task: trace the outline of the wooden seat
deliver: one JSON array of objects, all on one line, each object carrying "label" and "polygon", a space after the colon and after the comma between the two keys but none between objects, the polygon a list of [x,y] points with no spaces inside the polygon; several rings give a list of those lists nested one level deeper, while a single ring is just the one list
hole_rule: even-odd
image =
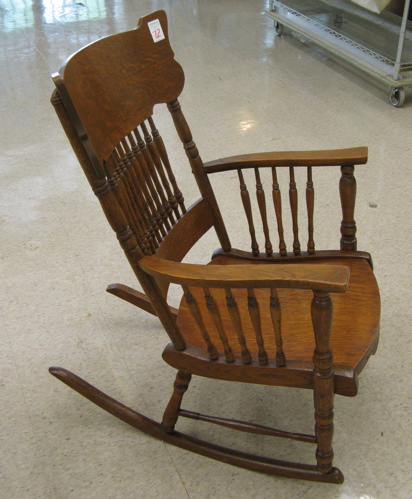
[{"label": "wooden seat", "polygon": [[[172,394],[161,422],[154,421],[112,399],[71,372],[54,366],[49,372],[104,409],[150,436],[223,462],[270,474],[342,484],[343,474],[332,465],[333,395],[356,396],[359,375],[378,345],[380,306],[379,293],[369,253],[358,251],[354,216],[356,187],[354,167],[367,161],[366,147],[326,151],[277,152],[242,155],[203,164],[178,100],[184,84],[184,74],[169,45],[166,14],[160,10],[141,19],[137,29],[100,39],[74,54],[53,77],[56,87],[51,101],[89,182],[144,292],[118,284],[109,285],[107,291],[159,317],[169,338],[162,359],[178,370]],[[238,382],[311,389],[314,395],[315,417],[313,435],[287,432],[252,423],[201,414],[180,407],[192,375]],[[228,449],[176,431],[179,416],[221,425],[233,429],[316,444],[316,464],[287,462]],[[314,238],[316,176],[333,167],[341,167],[336,181],[340,195],[336,196],[342,215],[339,249],[317,250]],[[171,167],[164,142],[154,119],[154,107],[166,103],[202,196],[188,208]],[[237,172],[240,205],[230,210],[245,221],[244,246],[233,249],[225,221],[208,177],[219,174],[230,189],[227,172]],[[181,263],[185,256],[213,226],[222,247],[214,251],[209,265]],[[178,310],[167,303],[169,284],[174,283],[182,288],[182,299]],[[307,227],[307,247],[302,250],[302,231],[298,222],[303,212]],[[305,185],[304,204],[298,205],[298,187],[303,178]],[[287,203],[281,183],[286,181]],[[251,184],[257,193],[251,196]]]},{"label": "wooden seat", "polygon": [[[350,269],[348,288],[345,294],[336,294],[333,298],[334,314],[331,333],[331,347],[334,359],[335,393],[354,397],[357,393],[358,377],[372,352],[376,350],[378,338],[376,334],[379,324],[379,291],[370,266],[366,260],[358,259],[337,259],[309,262],[304,265],[327,264],[346,266]],[[312,296],[311,290],[287,289],[278,289],[278,295],[282,313],[282,336],[283,350],[287,359],[293,359],[273,372],[270,376],[280,375],[273,384],[288,386],[289,381],[284,374],[285,369],[294,369],[294,385],[304,388],[313,388],[313,353],[315,346],[315,340],[310,312]],[[220,360],[208,365],[194,366],[190,369],[193,374],[234,381],[267,383],[267,373],[262,371],[257,360],[257,352],[252,356],[255,360],[249,367],[259,366],[252,374],[242,361],[241,346],[227,307],[223,307],[221,311],[222,322],[237,363],[231,364],[241,367],[228,369],[226,373],[216,366],[218,372],[213,374],[214,365],[225,364],[224,352],[220,346]],[[258,289],[256,294],[260,309],[264,345],[269,359],[276,360],[276,344],[273,330],[270,307],[270,292],[266,289]],[[196,323],[189,310],[186,301],[183,297],[178,316],[178,325],[188,344],[196,347],[196,355],[208,360],[203,338],[197,333]],[[237,289],[233,294],[239,306],[242,319],[244,336],[248,345],[256,343],[254,330],[247,308],[247,294]],[[221,345],[219,336],[201,293],[197,289],[196,298],[202,308],[201,312],[213,344]],[[170,347],[164,355],[165,360],[174,367],[190,365],[191,352],[186,350],[178,354]],[[222,255],[211,263],[222,265],[234,264],[234,260]],[[213,290],[213,295],[217,303],[225,303],[225,297],[223,290]],[[369,285],[360,296],[359,290],[366,279]],[[350,350],[347,346],[348,342],[353,346]],[[240,265],[243,261],[235,260]],[[173,361],[175,355],[179,360]]]}]

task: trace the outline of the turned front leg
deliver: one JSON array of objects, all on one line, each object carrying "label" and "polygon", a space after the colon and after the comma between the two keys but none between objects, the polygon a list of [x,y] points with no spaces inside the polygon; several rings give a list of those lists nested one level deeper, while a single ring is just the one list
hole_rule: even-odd
[{"label": "turned front leg", "polygon": [[331,329],[333,314],[333,306],[329,294],[325,292],[314,291],[314,297],[312,301],[312,321],[315,334],[316,346],[313,357],[314,367],[314,395],[315,417],[315,431],[317,442],[316,458],[319,470],[323,473],[328,473],[332,470],[333,452],[332,446],[333,432],[334,383],[333,357],[330,342]]},{"label": "turned front leg", "polygon": [[181,404],[184,393],[186,392],[191,379],[191,374],[183,371],[178,371],[174,385],[174,389],[173,393],[164,413],[162,422],[162,426],[167,433],[172,433],[178,418]]}]

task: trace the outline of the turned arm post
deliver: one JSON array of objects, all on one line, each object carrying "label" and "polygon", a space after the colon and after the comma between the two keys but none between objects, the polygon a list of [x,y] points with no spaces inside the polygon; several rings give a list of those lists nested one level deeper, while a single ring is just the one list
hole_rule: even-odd
[{"label": "turned arm post", "polygon": [[341,169],[342,174],[339,186],[342,211],[341,234],[340,246],[342,251],[356,251],[357,247],[356,230],[356,223],[354,219],[356,192],[356,180],[354,176],[354,166],[342,166]]},{"label": "turned arm post", "polygon": [[312,302],[312,320],[315,336],[316,345],[313,358],[314,366],[314,380],[315,433],[317,441],[316,457],[319,470],[324,473],[328,473],[332,469],[333,453],[332,445],[333,433],[334,382],[333,357],[330,342],[330,337],[333,314],[333,306],[329,293],[315,290]]}]

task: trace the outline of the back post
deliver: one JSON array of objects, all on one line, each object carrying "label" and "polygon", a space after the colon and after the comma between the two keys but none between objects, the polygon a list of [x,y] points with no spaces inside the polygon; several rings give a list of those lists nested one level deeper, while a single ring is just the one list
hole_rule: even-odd
[{"label": "back post", "polygon": [[223,250],[228,252],[231,248],[231,244],[212,188],[205,172],[203,163],[196,145],[194,141],[189,127],[181,109],[178,99],[168,103],[168,108],[170,112],[176,129],[190,163],[192,170],[195,174],[195,178],[202,196],[206,199],[213,214],[215,230]]}]

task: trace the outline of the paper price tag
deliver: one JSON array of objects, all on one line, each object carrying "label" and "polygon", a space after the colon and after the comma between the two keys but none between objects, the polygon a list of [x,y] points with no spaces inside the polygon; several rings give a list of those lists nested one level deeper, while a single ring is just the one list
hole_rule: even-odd
[{"label": "paper price tag", "polygon": [[164,34],[159,20],[157,19],[148,23],[148,26],[154,42],[156,43],[160,41],[165,39],[165,35]]}]

